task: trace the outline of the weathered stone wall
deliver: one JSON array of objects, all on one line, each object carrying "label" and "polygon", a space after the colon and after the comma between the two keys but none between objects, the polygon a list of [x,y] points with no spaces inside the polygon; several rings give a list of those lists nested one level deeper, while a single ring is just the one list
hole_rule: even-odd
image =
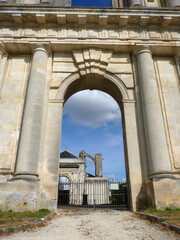
[{"label": "weathered stone wall", "polygon": [[30,57],[28,56],[16,56],[10,55],[7,60],[5,56],[4,62],[6,61],[5,71],[1,87],[0,98],[1,96],[0,107],[1,111],[0,120],[0,126],[1,131],[0,138],[0,168],[2,172],[5,171],[13,172],[17,154],[18,142],[20,133],[25,97],[28,78]]},{"label": "weathered stone wall", "polygon": [[[147,204],[158,207],[173,206],[180,206],[180,155],[179,151],[180,141],[180,96],[179,92],[180,80],[179,42],[180,36],[179,25],[180,14],[178,10],[143,9],[139,12],[137,8],[127,10],[119,9],[115,10],[111,9],[102,10],[98,9],[69,9],[60,8],[56,11],[48,7],[45,11],[36,7],[31,8],[23,6],[18,10],[15,6],[9,9],[8,5],[0,9],[0,172],[0,205],[2,209],[25,210],[34,210],[44,207],[55,209],[57,204],[57,195],[59,172],[59,159],[61,135],[62,113],[64,103],[75,92],[86,89],[99,89],[111,95],[120,106],[122,113],[125,154],[125,158],[131,205],[131,209],[135,210]],[[157,1],[151,2],[144,1],[149,4],[157,4]],[[28,134],[28,142],[26,138]]]},{"label": "weathered stone wall", "polygon": [[161,98],[162,106],[164,113],[164,118],[166,126],[167,136],[169,147],[170,154],[174,170],[175,169],[180,169],[180,137],[179,132],[180,134],[180,113],[179,108],[180,104],[179,89],[179,79],[177,74],[177,70],[175,60],[174,58],[158,58],[157,60],[156,58],[157,68],[157,78],[159,86],[159,93]]}]

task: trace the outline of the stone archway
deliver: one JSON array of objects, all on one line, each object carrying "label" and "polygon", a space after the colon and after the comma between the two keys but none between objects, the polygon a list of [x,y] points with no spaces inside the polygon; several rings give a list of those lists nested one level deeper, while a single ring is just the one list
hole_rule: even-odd
[{"label": "stone archway", "polygon": [[[131,209],[134,210],[136,209],[138,204],[137,199],[145,199],[145,186],[143,186],[142,172],[141,165],[141,161],[139,151],[139,145],[137,133],[135,102],[134,98],[132,98],[128,91],[128,90],[122,80],[116,76],[107,72],[103,75],[96,73],[90,73],[81,75],[77,73],[72,74],[63,81],[58,90],[56,96],[54,100],[50,100],[48,109],[48,113],[50,118],[49,125],[46,129],[51,129],[52,125],[54,130],[48,132],[49,139],[56,139],[56,143],[59,143],[61,138],[61,131],[62,113],[63,105],[67,100],[70,96],[79,91],[87,89],[94,89],[103,91],[107,93],[113,97],[117,102],[121,110],[122,116],[124,143],[127,177],[129,184],[129,192]],[[53,155],[56,151],[56,156],[60,155],[59,154],[59,144],[54,145]],[[56,176],[57,172],[57,168],[54,168],[54,173],[53,171],[52,176]],[[46,159],[47,163],[51,161],[51,157]],[[56,183],[52,180],[52,187]],[[47,184],[50,184],[49,179]]]},{"label": "stone archway", "polygon": [[[172,174],[172,169],[167,142],[167,130],[164,123],[165,116],[161,113],[163,109],[157,82],[151,48],[147,46],[140,46],[133,52],[134,56],[129,53],[114,52],[109,50],[89,49],[50,54],[48,45],[40,44],[35,44],[33,47],[33,55],[29,77],[29,83],[27,88],[20,134],[19,145],[15,170],[13,170],[13,177],[8,179],[2,191],[5,189],[6,195],[3,204],[10,203],[8,208],[15,209],[17,205],[22,209],[27,208],[33,210],[41,208],[55,209],[57,206],[57,199],[59,159],[61,134],[62,114],[63,106],[66,100],[74,93],[86,89],[95,89],[103,91],[111,95],[118,103],[122,113],[125,154],[127,174],[129,185],[130,204],[133,211],[145,205],[155,201],[157,206],[167,206],[167,204],[174,204],[179,199],[178,190],[178,178]],[[15,201],[9,201],[9,196],[13,196]],[[18,195],[14,195],[13,191],[17,191]],[[176,198],[173,190],[177,193]],[[168,199],[164,201],[163,196]]]}]

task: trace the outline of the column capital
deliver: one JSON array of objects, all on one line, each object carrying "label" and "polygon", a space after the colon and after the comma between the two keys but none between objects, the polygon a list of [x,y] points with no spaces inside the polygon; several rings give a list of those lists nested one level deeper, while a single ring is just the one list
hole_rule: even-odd
[{"label": "column capital", "polygon": [[49,44],[45,43],[32,43],[31,47],[32,53],[34,53],[38,51],[42,51],[46,53],[48,56],[51,52],[51,49]]},{"label": "column capital", "polygon": [[152,48],[150,46],[146,45],[139,46],[137,45],[133,48],[133,52],[135,56],[137,56],[142,53],[148,53],[152,54]]}]

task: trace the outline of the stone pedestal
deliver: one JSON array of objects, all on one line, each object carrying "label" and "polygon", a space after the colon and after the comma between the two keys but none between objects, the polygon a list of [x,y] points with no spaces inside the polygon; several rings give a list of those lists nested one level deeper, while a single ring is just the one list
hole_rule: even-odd
[{"label": "stone pedestal", "polygon": [[46,83],[46,74],[47,68],[48,52],[44,45],[38,44],[34,48],[32,63],[27,91],[26,101],[24,110],[22,126],[19,147],[15,174],[15,178],[31,178],[33,179],[38,177],[38,162],[40,150],[40,143],[42,128],[42,122],[44,102],[44,98]]},{"label": "stone pedestal", "polygon": [[155,73],[151,50],[148,46],[143,46],[136,49],[135,53],[137,56],[138,66],[139,72],[140,88],[142,100],[142,104],[144,121],[146,141],[148,152],[148,156],[150,168],[150,175],[163,174],[167,174],[171,173],[171,166],[169,156],[168,148],[163,119],[160,101],[156,79],[156,75]]},{"label": "stone pedestal", "polygon": [[168,207],[179,208],[180,208],[180,179],[178,175],[177,178],[173,177],[174,178],[155,178],[152,180],[153,184],[153,188],[155,200],[155,205],[157,209],[160,209]]}]

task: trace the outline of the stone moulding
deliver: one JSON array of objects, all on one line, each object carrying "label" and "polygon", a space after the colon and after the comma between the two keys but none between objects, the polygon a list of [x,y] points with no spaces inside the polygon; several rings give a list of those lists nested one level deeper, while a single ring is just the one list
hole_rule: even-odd
[{"label": "stone moulding", "polygon": [[[70,84],[72,83],[80,78],[80,74],[79,73],[75,73],[71,75],[64,80],[58,89],[56,97],[55,101],[56,100],[58,102],[64,102],[65,99],[64,98],[66,93],[67,87],[68,86],[72,85]],[[126,102],[124,101],[130,102],[134,102],[134,100],[130,99],[130,97],[123,81],[116,76],[112,74],[109,73],[105,73],[104,76],[104,78],[111,80],[118,88],[120,91],[122,95],[123,101]],[[50,101],[54,102],[54,100],[55,99],[50,99]]]},{"label": "stone moulding", "polygon": [[76,26],[82,26],[88,24],[95,24],[100,26],[104,26],[108,24],[113,24],[123,26],[134,25],[138,26],[145,27],[149,25],[156,25],[162,27],[167,27],[173,25],[180,25],[180,11],[177,9],[164,9],[156,8],[151,10],[144,8],[140,10],[136,9],[131,10],[127,9],[120,9],[112,10],[114,9],[109,9],[105,11],[101,10],[85,9],[72,8],[67,10],[66,8],[53,8],[53,12],[51,8],[32,7],[34,8],[23,6],[22,5],[21,9],[17,7],[5,7],[1,6],[0,15],[0,22],[8,20],[9,23],[24,24],[28,23],[44,25],[44,24],[49,23],[62,25],[67,24],[76,24]]}]

